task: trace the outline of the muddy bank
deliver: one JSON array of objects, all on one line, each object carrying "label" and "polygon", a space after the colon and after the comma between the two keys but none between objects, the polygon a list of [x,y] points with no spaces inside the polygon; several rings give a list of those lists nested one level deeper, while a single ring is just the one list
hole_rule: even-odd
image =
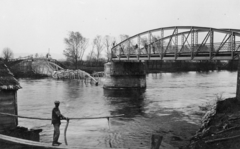
[{"label": "muddy bank", "polygon": [[202,120],[202,124],[200,128],[196,134],[191,140],[190,146],[189,144],[187,148],[192,149],[211,149],[215,148],[220,149],[238,149],[240,145],[240,102],[235,99],[237,98],[229,98],[221,101],[217,101],[215,105],[211,108],[211,110],[206,113]]},{"label": "muddy bank", "polygon": [[217,101],[214,105],[205,107],[201,107],[201,111],[199,111],[200,115],[205,111],[208,110],[205,115],[203,115],[202,121],[201,125],[193,124],[183,120],[181,120],[183,116],[178,112],[174,112],[170,115],[165,117],[167,119],[161,119],[165,122],[162,122],[161,127],[156,133],[157,134],[163,136],[163,140],[160,148],[163,149],[227,149],[238,149],[240,145],[240,102],[235,98],[227,98],[229,99],[221,100]]},{"label": "muddy bank", "polygon": [[[4,130],[1,134],[13,137],[29,140],[36,141],[40,142],[38,141],[40,141],[40,137],[39,133],[42,132],[42,129],[32,129],[28,130],[30,129],[23,127],[19,127],[19,126],[13,129]],[[12,143],[0,140],[0,145],[1,149],[28,149],[28,147],[22,145],[12,144]]]}]

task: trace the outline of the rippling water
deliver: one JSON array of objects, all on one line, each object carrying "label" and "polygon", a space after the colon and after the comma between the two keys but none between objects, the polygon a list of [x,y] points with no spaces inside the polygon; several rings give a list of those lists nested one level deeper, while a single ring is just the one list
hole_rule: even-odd
[{"label": "rippling water", "polygon": [[[20,79],[20,83],[23,88],[18,91],[18,101],[19,115],[49,118],[51,117],[51,111],[54,106],[53,102],[57,100],[61,101],[60,108],[62,114],[68,117],[91,117],[121,114],[125,114],[125,118],[115,118],[108,121],[107,119],[87,120],[71,120],[68,129],[67,134],[68,144],[76,146],[107,147],[150,148],[150,138],[153,133],[159,133],[164,134],[164,138],[168,138],[169,133],[173,133],[183,137],[182,133],[190,127],[189,123],[199,125],[201,117],[196,113],[200,110],[198,106],[203,106],[211,104],[219,98],[235,97],[236,89],[237,72],[219,71],[214,72],[207,72],[169,73],[147,74],[147,88],[139,97],[137,91],[125,93],[121,92],[113,93],[102,89],[102,83],[98,86],[86,85],[82,81],[72,80],[54,80],[50,78],[46,79]],[[19,125],[31,128],[39,128],[43,129],[41,136],[41,141],[49,143],[52,141],[53,128],[50,121],[46,121],[19,119]],[[165,139],[163,139],[162,148],[173,148],[172,143]],[[61,127],[61,131],[60,142],[63,142],[63,130],[66,124],[63,120]],[[186,121],[186,124],[180,127],[178,121]]]}]

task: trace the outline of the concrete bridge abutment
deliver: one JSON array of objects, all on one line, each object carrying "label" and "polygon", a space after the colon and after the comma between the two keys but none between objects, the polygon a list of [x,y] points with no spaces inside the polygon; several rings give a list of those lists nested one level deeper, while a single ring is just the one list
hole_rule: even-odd
[{"label": "concrete bridge abutment", "polygon": [[146,89],[146,76],[145,67],[143,63],[141,62],[109,62],[104,65],[104,69],[105,77],[103,89]]}]

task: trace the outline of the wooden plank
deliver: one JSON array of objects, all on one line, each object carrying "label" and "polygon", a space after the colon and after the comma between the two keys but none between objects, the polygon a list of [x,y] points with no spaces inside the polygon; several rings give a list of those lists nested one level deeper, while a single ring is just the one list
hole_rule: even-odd
[{"label": "wooden plank", "polygon": [[13,100],[14,96],[10,97],[6,98],[8,97],[0,97],[0,102],[14,101],[14,98]]},{"label": "wooden plank", "polygon": [[[17,91],[14,91],[14,101],[15,113],[13,114],[18,115],[18,108],[17,95]],[[16,118],[15,121],[15,125],[18,126],[18,118]]]},{"label": "wooden plank", "polygon": [[11,128],[13,128],[17,127],[13,124],[15,123],[7,123],[3,124],[0,124],[0,128],[9,128],[7,127]]},{"label": "wooden plank", "polygon": [[15,118],[0,118],[0,124],[12,124],[10,123],[15,124]]},{"label": "wooden plank", "polygon": [[0,108],[5,108],[3,107],[9,106],[14,107],[14,102],[9,100],[10,101],[1,102],[0,100]]},{"label": "wooden plank", "polygon": [[13,104],[12,106],[10,106],[0,107],[0,112],[9,113],[6,111],[8,111],[13,114],[15,114],[14,110],[15,112],[15,108]]},{"label": "wooden plank", "polygon": [[0,97],[0,101],[3,100],[10,100],[8,99],[13,100],[14,98],[14,94],[6,94],[2,95],[1,93]]},{"label": "wooden plank", "polygon": [[14,95],[14,92],[16,91],[12,90],[1,90],[0,92],[0,96],[2,96],[5,95],[3,96],[8,95]]},{"label": "wooden plank", "polygon": [[[52,146],[51,144],[40,142],[33,141],[17,138],[4,135],[0,134],[0,141],[4,141],[9,143],[21,145],[32,147],[36,147],[44,149],[69,149],[67,148],[76,149],[107,149],[109,148],[93,147],[77,146],[63,146],[65,145],[59,146]],[[125,148],[117,148],[120,149],[127,149]],[[110,148],[113,149],[115,148]]]},{"label": "wooden plank", "polygon": [[0,123],[0,126],[6,126],[4,125],[8,126],[11,125],[15,125],[14,120],[13,118],[12,120],[10,120],[3,122]]},{"label": "wooden plank", "polygon": [[10,124],[6,125],[0,126],[0,130],[3,131],[7,129],[8,130],[17,128],[16,127],[16,126],[12,124]]},{"label": "wooden plank", "polygon": [[9,108],[11,109],[7,109],[3,108],[5,109],[0,109],[0,113],[4,113],[15,114],[15,112],[14,107]]},{"label": "wooden plank", "polygon": [[[0,117],[0,120],[3,121],[14,120],[16,118],[12,117]],[[0,123],[1,123],[1,122],[0,121]]]},{"label": "wooden plank", "polygon": [[2,119],[7,118],[14,118],[16,117],[12,117],[7,115],[1,115],[0,113],[0,119],[4,118]]},{"label": "wooden plank", "polygon": [[8,108],[9,107],[14,107],[14,102],[13,101],[10,101],[6,102],[0,102],[0,109]]},{"label": "wooden plank", "polygon": [[0,101],[0,107],[8,106],[9,105],[13,106],[15,104],[14,101],[8,100],[3,100],[5,101]]},{"label": "wooden plank", "polygon": [[[0,115],[0,127],[1,131],[3,129],[9,129],[14,128],[18,125],[16,123],[17,119],[18,118],[6,116],[4,115]],[[2,107],[0,105],[0,112],[13,113],[15,113],[15,109],[14,105],[8,106],[10,105]]]}]

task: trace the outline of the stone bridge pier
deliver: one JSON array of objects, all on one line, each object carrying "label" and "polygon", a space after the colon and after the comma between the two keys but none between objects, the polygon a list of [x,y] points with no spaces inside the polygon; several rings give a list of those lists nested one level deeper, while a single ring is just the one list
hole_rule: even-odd
[{"label": "stone bridge pier", "polygon": [[145,67],[143,63],[141,62],[107,62],[104,67],[105,77],[103,89],[125,89],[127,90],[132,89],[146,89],[146,76]]}]

